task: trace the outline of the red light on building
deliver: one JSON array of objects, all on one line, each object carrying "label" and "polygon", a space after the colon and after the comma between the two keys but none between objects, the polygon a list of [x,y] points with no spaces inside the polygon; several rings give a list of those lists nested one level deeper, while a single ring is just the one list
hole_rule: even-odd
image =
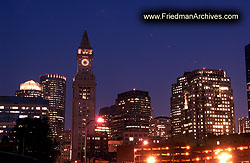
[{"label": "red light on building", "polygon": [[204,70],[206,70],[206,67],[201,68]]},{"label": "red light on building", "polygon": [[98,117],[97,120],[98,123],[103,123],[104,121],[104,119],[102,117]]},{"label": "red light on building", "polygon": [[144,140],[143,143],[143,145],[148,145],[150,143],[146,140]]}]

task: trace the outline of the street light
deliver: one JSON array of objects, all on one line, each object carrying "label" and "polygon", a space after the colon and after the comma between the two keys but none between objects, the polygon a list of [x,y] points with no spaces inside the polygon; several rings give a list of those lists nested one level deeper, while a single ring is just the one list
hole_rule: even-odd
[{"label": "street light", "polygon": [[143,143],[143,145],[148,145],[149,141],[148,143],[148,140],[144,140]]},{"label": "street light", "polygon": [[[142,144],[145,146],[149,144],[148,140],[144,140]],[[141,153],[140,152],[138,156],[139,162],[140,163],[140,157]]]},{"label": "street light", "polygon": [[155,157],[151,156],[147,158],[147,163],[155,163],[156,161]]},{"label": "street light", "polygon": [[[85,152],[84,150],[85,158],[85,163],[87,163],[87,127],[90,122],[94,121],[95,120],[90,120],[86,123],[85,128]],[[105,120],[101,117],[98,117],[96,121],[98,123],[103,123],[104,121]]]},{"label": "street light", "polygon": [[218,156],[220,163],[226,163],[226,161],[228,161],[231,157],[232,159],[232,155],[231,155],[227,153],[222,153],[222,154]]},{"label": "street light", "polygon": [[102,117],[98,117],[97,119],[97,123],[104,123],[104,119]]}]

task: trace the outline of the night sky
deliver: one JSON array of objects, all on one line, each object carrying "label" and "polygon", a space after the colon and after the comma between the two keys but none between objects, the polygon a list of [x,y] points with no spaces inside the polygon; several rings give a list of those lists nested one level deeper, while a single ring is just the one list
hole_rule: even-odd
[{"label": "night sky", "polygon": [[[170,108],[171,84],[175,83],[178,77],[183,75],[184,71],[199,69],[203,67],[226,70],[227,74],[231,79],[234,92],[236,118],[247,115],[247,107],[244,50],[244,46],[250,43],[250,1],[209,0],[211,1],[191,0],[165,2],[167,0],[147,1],[138,0],[128,1],[68,1],[9,0],[0,2],[0,72],[1,76],[0,85],[0,96],[15,96],[15,91],[19,89],[19,84],[31,79],[39,82],[39,76],[48,73],[56,73],[67,76],[66,129],[71,128],[72,96],[72,80],[76,72],[76,53],[85,29],[88,33],[90,43],[94,51],[94,71],[97,81],[97,89],[96,113],[102,107],[114,105],[117,94],[134,88],[149,91],[152,101],[152,106],[155,110],[155,115],[164,115],[169,116]],[[152,9],[193,9],[236,10],[240,15],[240,21],[236,23],[198,23],[175,23],[149,24],[142,21],[142,12]]]}]

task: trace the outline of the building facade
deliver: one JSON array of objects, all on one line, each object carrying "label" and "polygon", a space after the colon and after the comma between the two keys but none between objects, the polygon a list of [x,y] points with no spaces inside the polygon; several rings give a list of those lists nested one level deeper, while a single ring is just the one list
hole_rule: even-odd
[{"label": "building facade", "polygon": [[177,83],[172,85],[171,110],[171,115],[173,127],[173,135],[183,136],[183,135],[195,138],[196,140],[200,140],[204,139],[207,134],[223,135],[224,134],[231,134],[235,133],[235,117],[234,112],[233,91],[231,87],[231,83],[230,78],[226,76],[226,72],[220,69],[219,70],[215,70],[203,68],[203,69],[196,70],[191,72],[185,72],[183,77],[178,78]]},{"label": "building facade", "polygon": [[41,85],[37,82],[34,81],[34,80],[30,80],[24,83],[20,84],[20,90],[17,90],[16,92],[16,96],[23,97],[42,97],[42,89]]},{"label": "building facade", "polygon": [[244,133],[250,133],[249,118],[247,117],[241,117],[243,118],[239,118],[238,121],[238,132],[239,134]]},{"label": "building facade", "polygon": [[154,159],[156,163],[171,163],[175,162],[186,163],[219,163],[217,162],[224,163],[245,163],[249,162],[250,158],[250,134],[234,134],[232,135],[212,136],[208,136],[204,145],[200,146],[192,145],[188,143],[181,142],[177,142],[173,144],[172,143],[152,144],[148,144],[147,146],[137,145],[130,151],[134,151],[134,163],[143,163],[151,157],[151,160]]},{"label": "building facade", "polygon": [[108,136],[108,140],[111,140],[111,125],[112,117],[115,112],[116,108],[115,110],[115,105],[111,105],[113,106],[101,108],[99,112],[99,117],[102,117],[104,121],[103,123],[97,123],[96,125],[96,129],[95,129],[97,133],[100,132],[105,132]]},{"label": "building facade", "polygon": [[46,118],[48,115],[48,109],[49,105],[47,100],[45,100],[40,97],[36,98],[26,97],[6,96],[0,96],[0,140],[1,142],[3,136],[8,134],[11,129],[15,126],[16,122],[17,119],[22,118]]},{"label": "building facade", "polygon": [[166,140],[170,138],[171,136],[171,119],[170,117],[160,116],[161,117],[156,117],[151,120],[150,123],[150,129],[149,136],[153,138],[161,138],[162,140]]},{"label": "building facade", "polygon": [[66,90],[66,77],[63,76],[58,74],[47,74],[43,76],[40,76],[40,83],[42,87],[43,98],[49,101],[49,123],[52,134],[51,136],[55,138],[58,136],[58,131],[60,130],[64,130],[65,120],[65,110]]},{"label": "building facade", "polygon": [[89,134],[88,136],[87,134],[87,157],[89,161],[94,160],[92,161],[99,159],[105,160],[109,160],[108,149],[108,139],[107,134],[103,133],[96,133],[93,135]]},{"label": "building facade", "polygon": [[171,113],[170,111],[172,126],[172,132],[173,136],[183,135],[182,134],[182,127],[181,125],[183,120],[182,116],[182,112],[187,109],[187,99],[186,101],[184,95],[185,90],[185,86],[187,83],[187,78],[186,74],[188,73],[184,73],[184,76],[180,77],[177,79],[177,83],[173,84],[172,83],[172,87],[171,106]]},{"label": "building facade", "polygon": [[96,89],[96,82],[95,77],[92,70],[93,63],[93,59],[94,55],[88,39],[87,33],[85,30],[82,40],[78,49],[76,58],[77,60],[77,72],[73,80],[73,90],[72,113],[72,160],[79,161],[84,161],[85,139],[85,127],[87,127],[87,134],[93,135],[95,131],[95,121],[94,123],[95,115]]},{"label": "building facade", "polygon": [[72,133],[71,135],[71,130],[62,130],[58,132],[58,139],[56,140],[59,140],[60,148],[60,152],[61,150],[60,156],[58,162],[62,163],[66,163],[70,162],[71,158],[71,139]]},{"label": "building facade", "polygon": [[248,107],[248,117],[250,117],[250,45],[249,43],[246,47],[245,45],[245,56],[246,72],[246,77],[247,87],[247,91]]},{"label": "building facade", "polygon": [[149,125],[151,118],[152,120],[151,111],[151,100],[149,95],[148,92],[133,89],[133,90],[126,92],[118,94],[118,96],[116,100],[116,109],[114,115],[112,116],[111,129],[111,136],[112,140],[124,140],[123,144],[133,144],[140,143],[144,139],[148,137],[149,131]]}]

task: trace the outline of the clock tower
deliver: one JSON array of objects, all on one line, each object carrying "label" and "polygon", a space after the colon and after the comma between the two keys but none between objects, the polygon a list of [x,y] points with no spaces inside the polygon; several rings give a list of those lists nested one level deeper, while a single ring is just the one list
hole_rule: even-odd
[{"label": "clock tower", "polygon": [[95,117],[95,113],[96,91],[96,82],[95,77],[92,71],[93,51],[91,47],[88,38],[87,33],[85,30],[82,40],[78,49],[76,58],[77,60],[77,72],[73,80],[73,90],[72,113],[72,161],[79,161],[83,162],[84,158],[85,142],[85,127],[87,127],[87,135],[94,135],[95,123],[94,121]]}]

